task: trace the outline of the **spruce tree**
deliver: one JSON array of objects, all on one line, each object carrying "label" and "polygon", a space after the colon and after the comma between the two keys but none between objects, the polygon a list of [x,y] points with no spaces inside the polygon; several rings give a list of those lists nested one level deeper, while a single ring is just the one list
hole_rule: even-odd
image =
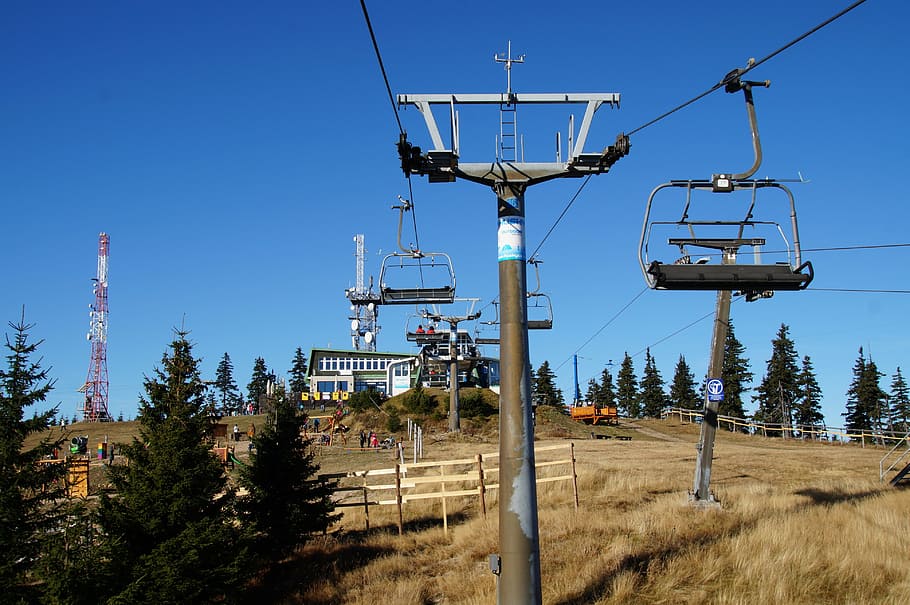
[{"label": "spruce tree", "polygon": [[626,352],[617,376],[617,404],[619,413],[632,418],[637,418],[641,416],[641,405],[637,379],[635,373],[632,360],[628,353]]},{"label": "spruce tree", "polygon": [[232,519],[234,492],[226,483],[224,471],[206,441],[211,435],[213,420],[205,411],[204,388],[186,331],[178,331],[169,351],[163,355],[161,368],[145,379],[145,396],[140,398],[140,437],[121,447],[130,464],[110,466],[109,475],[118,497],[102,499],[99,515],[100,524],[107,538],[104,555],[108,562],[109,596],[111,603],[155,602],[160,603],[205,603],[231,600],[245,577],[245,550],[239,542],[240,533]]},{"label": "spruce tree", "polygon": [[216,374],[214,386],[220,406],[220,412],[227,415],[241,413],[242,398],[237,385],[233,376],[233,365],[231,360],[229,354],[225,352],[216,369]]},{"label": "spruce tree", "polygon": [[646,359],[641,382],[641,390],[642,412],[644,416],[656,418],[661,417],[662,412],[668,402],[666,394],[664,390],[664,383],[657,368],[654,358],[650,354],[650,350],[646,348]]},{"label": "spruce tree", "polygon": [[753,417],[758,421],[791,427],[791,415],[794,404],[800,398],[799,383],[799,369],[797,365],[797,355],[793,341],[789,338],[788,327],[783,323],[772,343],[772,354],[767,363],[766,373],[753,398],[759,405]]},{"label": "spruce tree", "polygon": [[258,411],[261,399],[267,394],[267,389],[269,380],[269,376],[265,361],[262,357],[257,357],[254,362],[251,379],[247,386],[248,396],[247,402],[253,405],[254,411]]},{"label": "spruce tree", "polygon": [[609,369],[605,367],[602,371],[599,389],[600,405],[604,407],[616,407],[616,391],[614,386],[613,379]]},{"label": "spruce tree", "polygon": [[590,378],[588,382],[585,398],[586,403],[600,405],[600,386],[596,379]]},{"label": "spruce tree", "polygon": [[891,412],[891,421],[893,430],[903,433],[910,431],[910,391],[899,367],[897,367],[896,371],[892,378],[890,395],[889,399]]},{"label": "spruce tree", "polygon": [[40,361],[31,359],[42,341],[29,342],[29,332],[35,325],[25,323],[24,310],[20,322],[8,324],[13,331],[13,338],[6,337],[7,360],[6,369],[0,369],[0,546],[0,583],[3,601],[11,603],[31,603],[39,600],[40,587],[34,582],[33,567],[40,556],[43,538],[59,517],[53,503],[62,496],[61,488],[64,466],[59,464],[40,466],[37,462],[48,455],[61,443],[45,435],[37,445],[24,448],[25,437],[48,430],[57,408],[40,413],[35,412],[27,421],[24,413],[27,408],[45,401],[53,386],[47,371],[41,368]]},{"label": "spruce tree", "polygon": [[535,375],[536,377],[532,385],[536,401],[538,405],[547,405],[556,407],[564,405],[563,393],[555,385],[555,375],[550,368],[548,361],[545,360],[538,369]]},{"label": "spruce tree", "polygon": [[[846,412],[842,414],[845,418],[846,427],[850,433],[870,433],[879,428],[882,407],[887,407],[886,400],[886,395],[881,389],[878,382],[881,375],[874,363],[865,359],[862,347],[859,347],[859,355],[853,367],[853,379],[847,393]],[[861,440],[858,436],[852,440]]]},{"label": "spruce tree", "polygon": [[295,352],[292,362],[292,366],[289,372],[289,376],[288,387],[291,394],[301,393],[307,390],[307,384],[306,380],[307,374],[307,359],[300,347],[298,347]]},{"label": "spruce tree", "polygon": [[695,378],[688,365],[683,355],[680,355],[674,374],[670,389],[669,397],[671,405],[682,408],[695,410],[703,407],[701,399],[699,400],[695,385]]},{"label": "spruce tree", "polygon": [[259,555],[273,554],[279,559],[305,543],[311,533],[324,531],[337,516],[332,514],[332,484],[315,480],[319,467],[308,444],[301,435],[307,417],[298,413],[296,404],[279,388],[275,394],[274,412],[268,416],[266,426],[253,439],[254,448],[250,456],[250,464],[241,469],[241,483],[249,492],[239,500],[239,507],[244,525],[250,530]]},{"label": "spruce tree", "polygon": [[[736,337],[732,319],[728,324],[726,337],[722,373],[722,378],[724,385],[724,399],[719,402],[718,414],[739,418],[745,418],[746,414],[743,396],[750,389],[746,386],[752,382],[753,374],[750,370],[749,360],[744,356],[745,348]],[[698,401],[704,402],[703,391]]]},{"label": "spruce tree", "polygon": [[815,375],[810,356],[803,356],[802,365],[798,378],[798,387],[800,395],[794,406],[793,419],[795,424],[810,427],[818,426],[823,424],[824,418],[821,408],[821,402],[822,392]]}]

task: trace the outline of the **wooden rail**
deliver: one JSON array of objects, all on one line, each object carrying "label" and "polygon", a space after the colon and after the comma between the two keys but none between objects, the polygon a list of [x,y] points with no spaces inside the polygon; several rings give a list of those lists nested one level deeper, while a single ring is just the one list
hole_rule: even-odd
[{"label": "wooden rail", "polygon": [[[809,438],[822,441],[826,441],[835,436],[842,444],[852,440],[860,440],[863,448],[867,439],[884,444],[889,441],[900,443],[905,439],[904,435],[893,432],[862,431],[858,433],[851,433],[847,429],[834,427],[820,427],[816,425],[791,425],[776,423],[765,423],[728,416],[718,415],[718,428],[722,428],[726,425],[732,432],[743,429],[754,435],[771,436],[780,435],[793,438]],[[678,408],[668,408],[662,412],[662,419],[672,416],[678,416],[681,422],[701,422],[703,415],[703,411]]]},{"label": "wooden rail", "polygon": [[[340,485],[334,489],[336,496],[335,507],[364,507],[366,529],[369,529],[369,506],[396,506],[398,514],[398,532],[403,535],[404,507],[407,503],[425,500],[440,500],[444,533],[448,531],[448,502],[453,498],[476,498],[483,517],[487,512],[486,492],[500,488],[498,483],[489,481],[492,475],[498,474],[499,467],[489,465],[490,461],[498,458],[499,453],[485,453],[469,458],[408,464],[398,464],[393,468],[389,468],[320,475],[319,480],[338,480]],[[538,484],[565,481],[572,481],[574,506],[577,511],[579,504],[574,443],[552,445],[535,448],[535,465],[536,469],[564,467],[565,471],[560,474],[536,478]],[[550,460],[551,452],[567,451],[567,456]],[[347,499],[345,493],[359,493],[355,501]]]}]

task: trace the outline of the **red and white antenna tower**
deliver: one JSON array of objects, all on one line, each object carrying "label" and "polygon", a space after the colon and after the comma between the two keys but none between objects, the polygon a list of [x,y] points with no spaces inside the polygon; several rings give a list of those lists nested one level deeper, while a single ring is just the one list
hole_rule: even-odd
[{"label": "red and white antenna tower", "polygon": [[82,415],[85,422],[103,422],[111,420],[108,410],[108,390],[109,386],[107,362],[108,295],[109,236],[103,232],[99,236],[99,246],[97,272],[97,277],[93,279],[94,304],[90,305],[90,330],[86,336],[91,343],[91,357],[86,384],[79,390],[85,394]]}]

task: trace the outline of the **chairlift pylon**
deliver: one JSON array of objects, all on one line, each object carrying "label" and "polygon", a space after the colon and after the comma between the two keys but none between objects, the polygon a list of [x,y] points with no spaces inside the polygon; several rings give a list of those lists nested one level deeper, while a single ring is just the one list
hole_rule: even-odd
[{"label": "chairlift pylon", "polygon": [[[777,290],[792,291],[805,289],[815,276],[811,263],[802,261],[794,198],[791,190],[781,182],[771,179],[750,179],[761,163],[762,153],[751,89],[754,85],[767,86],[769,82],[749,82],[739,80],[738,69],[724,78],[727,92],[744,91],[755,156],[751,169],[739,174],[722,173],[713,175],[711,180],[675,180],[660,185],[653,190],[648,199],[639,245],[639,264],[650,288],[665,290],[683,290],[732,291],[745,295],[747,302],[769,297]],[[741,218],[721,220],[692,219],[690,215],[695,191],[726,194],[748,191],[751,195],[747,208]],[[758,193],[765,189],[775,189],[784,193],[789,203],[790,241],[779,223],[774,221],[758,220],[754,217]],[[686,190],[684,210],[679,220],[655,221],[651,219],[652,203],[658,193],[669,188],[682,188]],[[666,243],[679,249],[679,257],[673,262],[662,262],[648,258],[650,240],[655,227],[682,230],[687,237],[669,237]],[[776,232],[785,242],[786,262],[761,263],[761,251],[766,242],[765,232]],[[755,256],[752,263],[736,264],[741,248],[751,248]],[[719,254],[721,263],[713,262]]]},{"label": "chairlift pylon", "polygon": [[[447,254],[439,252],[424,252],[412,246],[405,248],[401,243],[403,215],[411,209],[411,202],[398,196],[402,203],[392,207],[399,210],[398,235],[398,244],[399,250],[385,256],[383,260],[379,278],[380,286],[380,295],[382,304],[416,304],[448,304],[454,302],[455,292],[455,275],[451,259]],[[416,285],[403,286],[406,275],[414,276]],[[424,285],[424,279],[428,276],[436,281],[430,286]],[[394,278],[397,285],[389,285],[390,275],[397,273]]]}]

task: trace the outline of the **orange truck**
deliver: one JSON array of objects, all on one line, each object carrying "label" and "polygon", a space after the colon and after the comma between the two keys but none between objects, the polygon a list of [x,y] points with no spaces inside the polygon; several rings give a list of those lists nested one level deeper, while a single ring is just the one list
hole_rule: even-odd
[{"label": "orange truck", "polygon": [[594,405],[584,405],[580,406],[575,406],[570,408],[570,413],[573,420],[587,424],[597,425],[598,424],[618,424],[618,417],[617,408],[608,406],[601,407]]}]

